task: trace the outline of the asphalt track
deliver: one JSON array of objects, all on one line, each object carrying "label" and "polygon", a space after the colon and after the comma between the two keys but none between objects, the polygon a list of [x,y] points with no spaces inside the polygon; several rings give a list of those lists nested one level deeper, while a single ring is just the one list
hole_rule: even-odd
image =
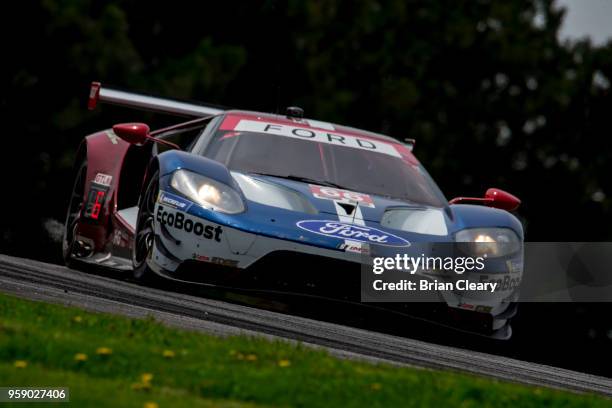
[{"label": "asphalt track", "polygon": [[174,326],[204,331],[217,335],[243,334],[285,338],[317,347],[326,347],[332,354],[347,358],[354,358],[427,368],[446,369],[521,383],[612,396],[612,379],[470,350],[441,345],[270,311],[182,293],[171,292],[95,274],[89,274],[68,269],[64,267],[30,260],[0,255],[0,291],[26,298],[76,306],[90,310],[120,314],[135,317],[152,315],[157,319]]}]

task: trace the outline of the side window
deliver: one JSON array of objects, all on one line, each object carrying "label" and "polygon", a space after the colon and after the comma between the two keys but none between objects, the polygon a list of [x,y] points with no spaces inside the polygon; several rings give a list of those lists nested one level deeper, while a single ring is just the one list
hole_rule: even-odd
[{"label": "side window", "polygon": [[[198,137],[202,132],[205,125],[200,123],[197,127],[173,130],[169,131],[159,136],[162,139],[177,144],[182,150],[186,151],[190,151],[193,146],[198,138]],[[157,152],[160,153],[170,149],[169,147],[162,145],[157,145]]]},{"label": "side window", "polygon": [[[176,144],[184,151],[198,152],[199,146],[204,140],[208,140],[210,135],[218,122],[220,116],[216,116],[203,121],[201,120],[195,120],[191,127],[188,122],[183,124],[181,128],[166,131],[156,136],[159,138]],[[172,149],[169,147],[158,144],[156,144],[154,148],[154,155]]]},{"label": "side window", "polygon": [[196,154],[204,155],[204,151],[206,150],[212,139],[212,136],[215,130],[216,130],[224,115],[219,115],[214,117],[210,120],[201,134],[194,143],[191,147],[190,151]]}]

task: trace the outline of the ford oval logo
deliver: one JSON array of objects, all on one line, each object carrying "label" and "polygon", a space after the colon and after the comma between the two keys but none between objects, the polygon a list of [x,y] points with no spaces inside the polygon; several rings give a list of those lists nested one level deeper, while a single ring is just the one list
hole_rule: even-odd
[{"label": "ford oval logo", "polygon": [[344,223],[338,221],[322,220],[304,220],[297,223],[298,227],[307,231],[326,236],[350,240],[378,245],[398,247],[405,247],[410,246],[410,242],[400,237],[378,229],[370,227]]}]

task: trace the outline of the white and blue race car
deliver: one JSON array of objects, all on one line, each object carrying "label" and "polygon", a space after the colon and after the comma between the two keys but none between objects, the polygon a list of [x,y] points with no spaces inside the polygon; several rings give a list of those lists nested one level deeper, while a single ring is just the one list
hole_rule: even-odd
[{"label": "white and blue race car", "polygon": [[[410,253],[415,243],[442,244],[485,242],[485,247],[473,246],[475,257],[479,251],[509,267],[502,270],[479,272],[478,281],[497,279],[499,274],[518,283],[522,275],[522,225],[511,213],[520,203],[513,195],[491,188],[483,198],[459,198],[448,201],[411,151],[413,143],[402,143],[390,137],[340,125],[303,118],[301,108],[288,108],[285,115],[231,110],[227,111],[103,88],[94,82],[90,96],[90,109],[101,101],[197,118],[152,132],[144,123],[121,124],[86,137],[78,149],[74,184],[67,214],[63,248],[67,265],[93,264],[132,272],[139,279],[153,273],[172,279],[225,286],[307,293],[360,301],[360,268],[374,257]],[[509,320],[515,312],[516,285],[507,285],[490,296],[469,299],[453,292],[440,297],[451,325],[503,339],[510,336]]]}]

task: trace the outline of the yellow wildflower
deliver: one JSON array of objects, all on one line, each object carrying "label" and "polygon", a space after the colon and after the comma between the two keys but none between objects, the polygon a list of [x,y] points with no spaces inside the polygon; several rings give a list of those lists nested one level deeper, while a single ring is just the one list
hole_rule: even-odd
[{"label": "yellow wildflower", "polygon": [[253,354],[249,354],[246,356],[246,360],[251,361],[256,361],[258,359],[257,355]]},{"label": "yellow wildflower", "polygon": [[175,356],[175,352],[171,350],[164,350],[162,354],[164,358],[174,358]]},{"label": "yellow wildflower", "polygon": [[153,374],[149,373],[145,373],[141,374],[141,382],[133,383],[131,386],[132,389],[137,391],[142,390],[150,390],[152,386],[150,382],[153,378]]},{"label": "yellow wildflower", "polygon": [[73,317],[73,321],[76,323],[81,323],[82,321],[82,317],[78,315]]},{"label": "yellow wildflower", "polygon": [[74,360],[78,362],[83,362],[87,360],[88,358],[88,356],[86,354],[82,353],[78,353],[74,355]]},{"label": "yellow wildflower", "polygon": [[100,347],[96,349],[96,354],[104,356],[111,355],[113,350],[107,347]]},{"label": "yellow wildflower", "polygon": [[278,361],[278,366],[281,367],[289,367],[291,364],[289,360],[283,359]]},{"label": "yellow wildflower", "polygon": [[14,363],[14,367],[17,368],[26,368],[27,366],[27,362],[24,360],[16,360]]},{"label": "yellow wildflower", "polygon": [[159,405],[155,402],[149,401],[144,403],[143,408],[159,408]]}]

